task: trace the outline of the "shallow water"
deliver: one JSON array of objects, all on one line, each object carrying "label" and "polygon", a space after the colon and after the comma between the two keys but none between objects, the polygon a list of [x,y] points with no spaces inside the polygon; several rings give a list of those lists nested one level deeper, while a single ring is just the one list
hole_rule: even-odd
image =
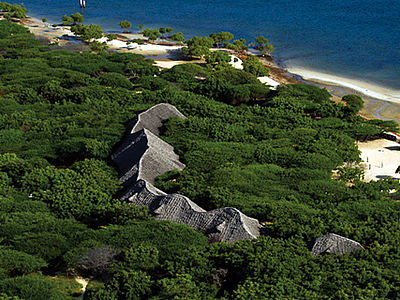
[{"label": "shallow water", "polygon": [[160,54],[158,55],[145,55],[146,58],[149,58],[154,60],[167,59],[173,59],[176,57],[170,54]]},{"label": "shallow water", "polygon": [[[85,17],[85,23],[101,24],[104,31],[119,31],[119,20],[127,19],[135,26],[142,23],[149,27],[168,26],[183,32],[185,37],[196,35],[206,35],[211,32],[230,31],[238,38],[242,37],[251,42],[257,34],[266,36],[276,48],[274,56],[287,67],[309,69],[363,81],[372,84],[400,90],[400,49],[398,41],[400,40],[400,1],[394,0],[373,1],[369,0],[296,0],[272,0],[268,1],[252,0],[248,1],[230,0],[184,0],[159,1],[153,0],[142,1],[120,0],[86,0],[87,8],[82,12]],[[80,11],[78,0],[30,0],[24,3],[30,11],[30,15],[39,18],[46,17],[50,23],[60,23],[62,15]],[[20,1],[8,1],[16,3]]]}]

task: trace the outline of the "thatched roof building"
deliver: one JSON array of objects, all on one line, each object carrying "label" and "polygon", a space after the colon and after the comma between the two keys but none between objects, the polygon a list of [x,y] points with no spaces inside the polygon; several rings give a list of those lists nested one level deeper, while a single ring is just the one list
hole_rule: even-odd
[{"label": "thatched roof building", "polygon": [[152,107],[144,112],[140,114],[132,121],[128,127],[130,129],[130,133],[134,133],[139,131],[143,129],[146,129],[158,136],[160,135],[160,131],[162,127],[164,121],[165,121],[169,118],[174,116],[183,119],[187,119],[177,108],[170,104],[165,103],[161,103]]},{"label": "thatched roof building", "polygon": [[141,179],[153,184],[156,177],[170,170],[183,170],[185,165],[179,161],[179,157],[174,151],[173,147],[159,138],[150,131],[146,129],[141,129],[140,131],[129,134],[120,148],[112,155],[112,159],[119,170],[120,175],[120,179],[123,184],[135,181]]},{"label": "thatched roof building", "polygon": [[140,114],[130,125],[129,133],[121,146],[111,157],[119,170],[120,178],[125,187],[124,192],[120,199],[139,206],[147,206],[156,219],[167,220],[188,225],[201,232],[216,241],[223,241],[234,242],[240,240],[256,238],[260,233],[262,227],[256,219],[248,217],[235,208],[221,208],[210,211],[206,211],[186,197],[178,194],[172,194],[168,195],[153,186],[155,178],[170,170],[176,169],[181,170],[186,166],[179,161],[179,157],[174,152],[173,147],[156,136],[159,132],[164,121],[171,116],[184,117],[174,106],[167,104],[159,104]]},{"label": "thatched roof building", "polygon": [[342,254],[353,252],[360,249],[364,249],[361,244],[355,241],[341,236],[333,233],[330,233],[324,236],[319,237],[309,243],[309,247],[312,254],[316,256],[317,255],[321,255],[330,253],[333,254],[344,255]]},{"label": "thatched roof building", "polygon": [[220,208],[210,211],[206,211],[186,197],[179,194],[166,194],[156,188],[144,180],[138,180],[135,184],[130,187],[120,199],[139,206],[147,206],[156,219],[163,220],[168,220],[173,222],[185,224],[192,227],[196,230],[202,232],[215,241],[227,241],[232,243],[239,240],[252,239],[257,237],[260,233],[261,226],[258,221],[243,214],[238,210],[234,208]]}]

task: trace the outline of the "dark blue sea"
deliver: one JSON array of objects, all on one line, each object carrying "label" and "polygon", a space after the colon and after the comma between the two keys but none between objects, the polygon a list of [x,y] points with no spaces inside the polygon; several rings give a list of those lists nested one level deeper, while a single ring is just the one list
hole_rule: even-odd
[{"label": "dark blue sea", "polygon": [[[62,15],[80,12],[85,16],[85,23],[93,23],[102,25],[103,30],[110,32],[120,31],[118,24],[120,20],[128,20],[133,24],[132,31],[137,30],[136,24],[144,24],[148,27],[155,28],[162,26],[172,27],[176,31],[182,31],[187,38],[196,35],[207,35],[212,32],[230,31],[238,38],[244,38],[251,43],[256,35],[265,35],[276,48],[273,54],[277,60],[288,67],[299,67],[359,80],[393,89],[400,90],[400,0],[394,0],[266,0],[228,0],[172,0],[168,1],[148,0],[86,0],[86,10],[81,11],[78,0],[27,0],[23,3],[30,11],[29,15],[40,18],[45,17],[51,23],[60,23]],[[19,1],[8,1],[14,3],[22,3]]]}]

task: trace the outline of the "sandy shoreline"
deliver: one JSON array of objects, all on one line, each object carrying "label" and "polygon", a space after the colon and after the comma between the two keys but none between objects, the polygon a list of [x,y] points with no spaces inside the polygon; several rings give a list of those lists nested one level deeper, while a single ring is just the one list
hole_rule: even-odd
[{"label": "sandy shoreline", "polygon": [[322,80],[311,80],[313,79],[304,82],[310,83],[316,85],[320,87],[325,87],[333,96],[336,100],[341,99],[344,95],[351,94],[355,94],[359,95],[363,98],[364,104],[364,108],[360,111],[360,115],[367,119],[373,119],[392,120],[400,124],[400,103],[387,101],[366,96],[356,90],[336,84],[320,81]]},{"label": "sandy shoreline", "polygon": [[[286,70],[276,65],[272,59],[264,58],[262,62],[270,68],[270,74],[269,78],[262,78],[261,80],[272,86],[276,87],[277,83],[283,84],[303,82],[310,83],[325,87],[336,97],[341,97],[346,94],[353,93],[360,94],[363,98],[365,102],[364,108],[360,114],[367,118],[377,118],[385,120],[393,120],[400,123],[400,90],[394,90],[361,81],[307,69],[297,68],[289,68]],[[20,22],[31,31],[36,36],[47,38],[52,43],[57,43],[63,45],[70,43],[80,43],[74,37],[68,26],[62,26],[52,27],[52,24],[44,23],[37,18],[28,17]],[[125,52],[129,52],[146,55],[166,55],[178,52],[181,46],[169,46],[153,44],[148,44],[140,45],[134,44],[126,45],[126,42],[121,40],[126,36],[126,40],[133,35],[136,38],[140,38],[140,34],[126,34],[120,33],[121,39],[115,40],[108,43],[111,49]],[[177,64],[187,63],[188,61],[171,58],[166,59],[155,59],[157,65],[162,68],[170,68]]]},{"label": "sandy shoreline", "polygon": [[288,68],[288,72],[299,75],[306,80],[313,81],[324,84],[332,85],[336,85],[352,89],[368,97],[391,102],[400,103],[400,90],[395,90],[383,87],[358,80],[353,79],[344,77],[341,77],[330,74],[312,70],[299,68]]}]

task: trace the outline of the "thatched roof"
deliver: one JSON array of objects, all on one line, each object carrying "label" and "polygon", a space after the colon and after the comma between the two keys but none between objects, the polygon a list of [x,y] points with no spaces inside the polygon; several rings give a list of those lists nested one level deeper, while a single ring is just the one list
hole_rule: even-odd
[{"label": "thatched roof", "polygon": [[184,117],[174,106],[167,104],[159,104],[142,113],[131,123],[130,132],[119,149],[111,157],[119,170],[120,180],[126,188],[119,200],[129,202],[138,206],[147,206],[156,219],[167,220],[188,225],[201,232],[216,241],[223,241],[234,242],[240,240],[256,238],[260,233],[261,226],[257,220],[246,216],[234,208],[221,208],[210,211],[206,211],[186,197],[178,194],[166,194],[153,186],[155,177],[161,175],[170,170],[176,169],[181,170],[186,166],[179,161],[179,157],[174,152],[173,147],[156,136],[159,132],[163,122],[170,116]]},{"label": "thatched roof", "polygon": [[212,238],[216,241],[225,241],[233,243],[239,240],[252,239],[257,237],[260,233],[261,226],[257,220],[246,216],[236,209],[229,207],[206,211],[186,197],[179,194],[168,194],[158,193],[152,185],[143,180],[138,180],[121,199],[139,206],[147,206],[156,219],[163,220],[167,220],[188,225]]},{"label": "thatched roof", "polygon": [[341,236],[333,233],[330,233],[324,236],[319,237],[309,243],[310,252],[314,255],[321,255],[330,253],[334,254],[343,255],[343,254],[353,252],[360,249],[364,249],[361,244],[355,241]]},{"label": "thatched roof", "polygon": [[151,132],[146,129],[140,129],[142,130],[129,135],[125,140],[121,147],[112,155],[112,159],[119,170],[120,176],[120,181],[124,184],[132,182],[141,179],[145,180],[150,183],[154,183],[155,178],[170,170],[183,170],[185,165],[179,161],[179,156],[174,151],[173,147],[159,138]]},{"label": "thatched roof", "polygon": [[177,108],[170,104],[165,103],[161,103],[154,106],[142,113],[137,116],[130,125],[130,133],[134,133],[139,131],[145,128],[154,134],[158,136],[160,135],[160,129],[162,128],[163,122],[169,118],[174,116],[182,119],[186,118]]}]

